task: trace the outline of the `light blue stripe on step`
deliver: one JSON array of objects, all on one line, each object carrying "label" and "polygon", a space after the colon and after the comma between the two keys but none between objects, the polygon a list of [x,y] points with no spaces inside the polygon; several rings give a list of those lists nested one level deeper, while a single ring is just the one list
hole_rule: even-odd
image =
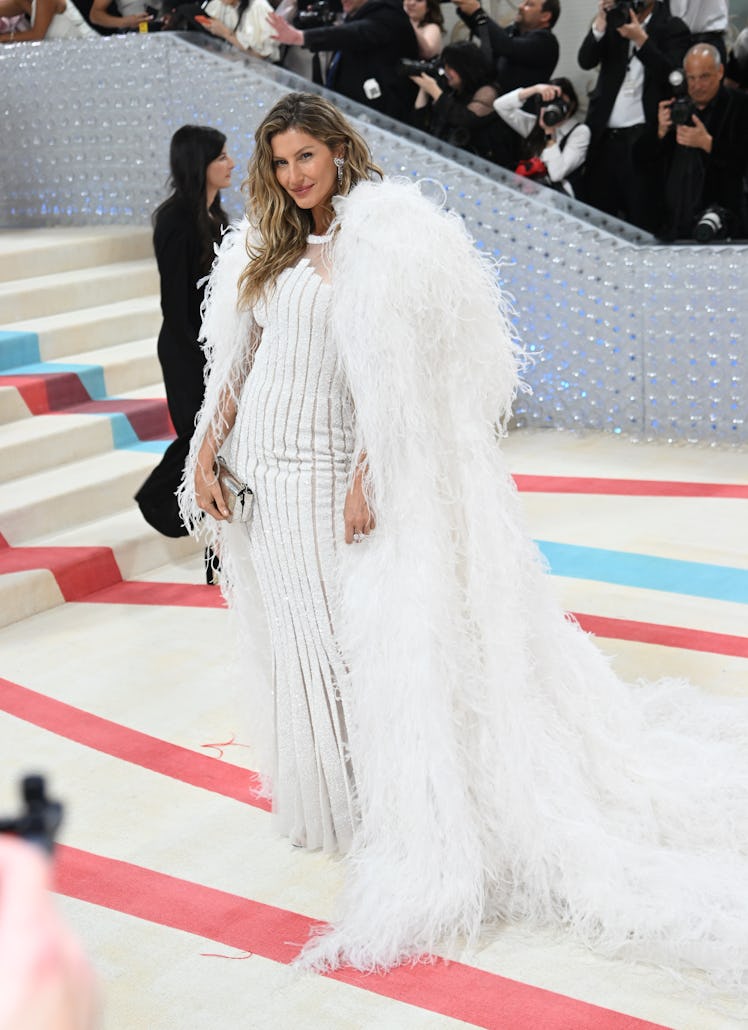
[{"label": "light blue stripe on step", "polygon": [[36,362],[4,368],[3,373],[11,375],[31,375],[72,374],[77,375],[91,398],[95,400],[102,400],[107,398],[104,371],[102,366],[90,364],[78,364],[55,362]]},{"label": "light blue stripe on step", "polygon": [[539,540],[537,544],[548,562],[554,575],[565,577],[578,578],[738,603],[748,603],[748,570],[725,566],[695,562]]},{"label": "light blue stripe on step", "polygon": [[140,441],[127,447],[127,449],[159,454],[163,454],[173,441],[171,440],[149,440],[145,441]]},{"label": "light blue stripe on step", "polygon": [[40,355],[38,335],[31,332],[19,332],[0,330],[0,371],[6,372],[16,366],[39,361]]}]

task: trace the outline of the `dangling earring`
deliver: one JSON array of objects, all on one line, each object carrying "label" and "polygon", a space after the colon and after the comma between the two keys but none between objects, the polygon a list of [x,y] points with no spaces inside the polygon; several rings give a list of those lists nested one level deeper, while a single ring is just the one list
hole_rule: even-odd
[{"label": "dangling earring", "polygon": [[337,171],[337,179],[339,189],[342,185],[343,177],[343,169],[345,162],[343,157],[335,157],[334,161]]}]

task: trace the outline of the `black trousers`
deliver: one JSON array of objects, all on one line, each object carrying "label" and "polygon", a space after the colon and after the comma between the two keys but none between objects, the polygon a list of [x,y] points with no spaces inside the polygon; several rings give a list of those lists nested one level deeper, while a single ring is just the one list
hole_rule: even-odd
[{"label": "black trousers", "polygon": [[622,129],[608,129],[589,147],[581,199],[602,211],[620,218],[646,231],[655,232],[661,217],[662,190],[661,173],[658,163],[642,143],[647,130],[644,124]]}]

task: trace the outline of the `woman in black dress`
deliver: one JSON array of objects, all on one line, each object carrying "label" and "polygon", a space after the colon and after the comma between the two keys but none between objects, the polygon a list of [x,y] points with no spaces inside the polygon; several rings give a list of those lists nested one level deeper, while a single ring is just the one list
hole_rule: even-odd
[{"label": "woman in black dress", "polygon": [[181,479],[197,414],[203,401],[205,358],[198,342],[203,287],[197,285],[209,272],[214,256],[214,249],[229,221],[221,206],[220,189],[229,187],[234,163],[226,151],[226,137],[213,127],[185,125],[176,131],[170,144],[171,195],[154,212],[154,246],[159,272],[163,321],[158,340],[158,355],[164,379],[169,413],[177,435],[160,462],[140,489],[135,498],[146,520],[162,534],[173,537],[187,534],[178,511],[175,493]]}]

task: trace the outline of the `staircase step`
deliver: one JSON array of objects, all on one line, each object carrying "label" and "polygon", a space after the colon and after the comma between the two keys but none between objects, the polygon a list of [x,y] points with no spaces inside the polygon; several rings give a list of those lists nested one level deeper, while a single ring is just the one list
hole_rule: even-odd
[{"label": "staircase step", "polygon": [[4,231],[0,232],[0,282],[29,278],[35,275],[43,276],[78,269],[86,269],[117,262],[145,259],[153,256],[152,230],[148,227],[103,226],[74,228],[64,227]]},{"label": "staircase step", "polygon": [[105,517],[134,506],[133,496],[160,457],[145,450],[124,450],[120,449],[55,469],[48,470],[18,479],[4,486],[0,495],[0,531],[10,545],[20,545],[55,531],[59,532]]},{"label": "staircase step", "polygon": [[90,306],[92,299],[99,305],[125,300],[134,297],[159,296],[158,270],[153,257],[134,261],[120,262],[88,269],[82,274],[80,269],[54,273],[49,275],[34,275],[29,278],[0,283],[0,325],[83,309]]},{"label": "staircase step", "polygon": [[26,419],[0,427],[0,482],[7,483],[14,479],[23,478],[45,470],[55,468],[112,450],[113,443],[111,423],[108,418],[79,415],[59,415],[55,414]]},{"label": "staircase step", "polygon": [[36,334],[38,338],[38,360],[45,361],[64,360],[69,356],[138,339],[156,338],[161,322],[159,297],[149,296],[130,299],[109,304],[9,323],[4,328],[5,332],[0,338],[0,367],[8,368],[19,363],[15,356],[10,363],[2,357],[9,338],[18,334]]},{"label": "staircase step", "polygon": [[26,419],[31,417],[31,413],[18,390],[12,386],[4,386],[0,379],[0,425],[8,424],[18,420]]},{"label": "staircase step", "polygon": [[0,549],[0,627],[4,627],[16,622],[55,607],[63,603],[64,599],[52,572],[45,569],[34,569],[18,572],[3,572],[3,553]]},{"label": "staircase step", "polygon": [[146,576],[154,570],[189,559],[195,583],[203,583],[200,559],[203,550],[190,536],[173,539],[161,536],[145,523],[135,506],[128,510],[61,533],[55,533],[18,547],[0,546],[0,628],[69,601],[81,601],[101,590],[123,581]]}]

